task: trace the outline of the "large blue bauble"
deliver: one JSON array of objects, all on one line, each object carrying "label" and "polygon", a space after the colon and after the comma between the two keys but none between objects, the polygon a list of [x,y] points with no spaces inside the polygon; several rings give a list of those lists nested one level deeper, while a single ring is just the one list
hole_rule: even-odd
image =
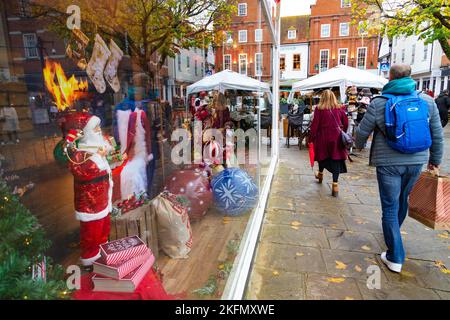
[{"label": "large blue bauble", "polygon": [[211,183],[216,206],[224,215],[237,216],[244,213],[248,210],[255,207],[258,199],[258,189],[252,178],[244,171],[238,168],[227,168],[214,177]]}]

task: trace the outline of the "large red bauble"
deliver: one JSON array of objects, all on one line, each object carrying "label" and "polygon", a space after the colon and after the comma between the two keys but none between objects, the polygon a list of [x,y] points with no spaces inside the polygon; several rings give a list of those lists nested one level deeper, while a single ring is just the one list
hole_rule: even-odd
[{"label": "large red bauble", "polygon": [[193,169],[180,170],[175,172],[166,180],[165,189],[176,195],[183,196],[189,201],[188,210],[189,217],[193,219],[201,219],[207,212],[212,203],[213,197],[212,192],[207,174],[205,170],[201,168],[191,168]]}]

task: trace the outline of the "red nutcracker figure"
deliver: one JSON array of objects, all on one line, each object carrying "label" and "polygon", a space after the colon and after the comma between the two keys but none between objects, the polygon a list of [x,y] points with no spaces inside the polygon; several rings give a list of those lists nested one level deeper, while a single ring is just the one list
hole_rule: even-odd
[{"label": "red nutcracker figure", "polygon": [[[107,153],[111,151],[112,147],[102,134],[100,126],[100,118],[86,113],[77,113],[68,118],[65,124],[69,131],[66,140],[70,147],[67,152],[69,159],[69,167],[74,177],[74,200],[76,217],[80,222],[80,235],[81,261],[84,266],[89,266],[100,257],[99,245],[107,242],[110,229],[110,213],[112,209],[112,195],[113,185],[110,167],[106,158]],[[73,143],[79,138],[77,148]],[[78,137],[74,132],[80,133]]]}]

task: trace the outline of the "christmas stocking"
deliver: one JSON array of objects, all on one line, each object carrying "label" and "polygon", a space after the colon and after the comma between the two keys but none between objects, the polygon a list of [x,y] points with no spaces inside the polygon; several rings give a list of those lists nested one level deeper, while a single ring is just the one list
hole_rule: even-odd
[{"label": "christmas stocking", "polygon": [[102,38],[97,34],[95,38],[95,42],[93,52],[90,60],[87,66],[86,72],[92,81],[96,89],[100,93],[104,93],[106,89],[106,85],[105,80],[103,76],[103,72],[109,57],[111,56],[111,52]]},{"label": "christmas stocking", "polygon": [[67,44],[66,52],[67,56],[73,60],[77,65],[80,69],[85,70],[87,66],[87,63],[85,50],[89,42],[89,38],[79,29],[76,28],[72,30],[72,36],[68,45]]},{"label": "christmas stocking", "polygon": [[118,92],[120,89],[120,84],[119,80],[117,76],[117,71],[119,63],[123,56],[123,52],[115,42],[111,39],[109,48],[111,52],[111,56],[110,56],[104,71],[104,75],[106,80],[110,85],[115,92]]}]

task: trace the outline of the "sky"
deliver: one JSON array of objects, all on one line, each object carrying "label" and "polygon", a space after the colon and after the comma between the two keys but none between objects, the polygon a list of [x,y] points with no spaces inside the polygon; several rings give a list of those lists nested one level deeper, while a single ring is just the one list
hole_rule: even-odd
[{"label": "sky", "polygon": [[281,15],[284,16],[292,16],[308,14],[310,13],[310,5],[316,2],[314,1],[316,0],[281,0]]}]

